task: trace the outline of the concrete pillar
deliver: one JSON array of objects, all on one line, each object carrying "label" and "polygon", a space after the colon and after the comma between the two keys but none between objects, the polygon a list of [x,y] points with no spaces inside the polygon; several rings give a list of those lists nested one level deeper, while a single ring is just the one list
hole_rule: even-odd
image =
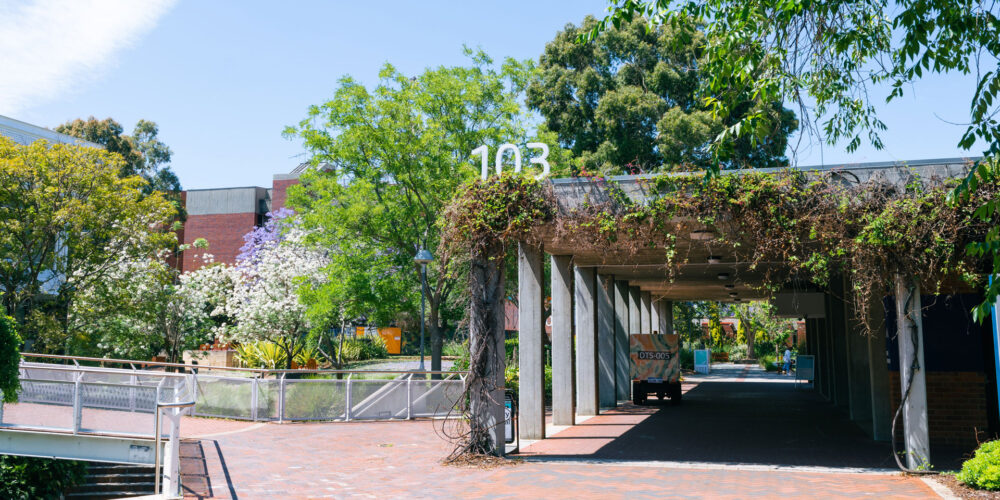
[{"label": "concrete pillar", "polygon": [[652,331],[652,304],[650,292],[640,292],[641,308],[641,322],[640,331],[644,334],[650,334]]},{"label": "concrete pillar", "polygon": [[[478,431],[486,434],[494,453],[501,456],[505,453],[505,414],[504,403],[505,379],[504,375],[506,362],[504,342],[505,267],[503,259],[494,259],[473,255],[470,270],[470,350],[474,353],[481,352],[482,356],[474,368],[481,376],[468,378],[471,417]],[[476,436],[475,439],[481,439],[485,436]]]},{"label": "concrete pillar", "polygon": [[665,334],[674,334],[673,315],[673,302],[660,299],[659,304],[661,305],[660,312],[660,320],[659,325],[660,333]]},{"label": "concrete pillar", "polygon": [[551,337],[552,347],[552,408],[554,425],[575,425],[574,402],[574,380],[572,310],[572,256],[552,256],[551,258],[551,301],[552,333]]},{"label": "concrete pillar", "polygon": [[596,274],[593,268],[574,267],[575,308],[577,413],[584,416],[593,416],[598,414],[599,405],[598,392],[597,324],[596,283]]},{"label": "concrete pillar", "polygon": [[830,322],[834,359],[833,365],[834,371],[834,401],[837,406],[845,409],[849,409],[849,375],[846,322],[843,295],[845,293],[841,276],[832,276],[831,281],[831,291],[828,295],[830,301],[827,309]]},{"label": "concrete pillar", "polygon": [[899,349],[901,392],[904,398],[902,414],[904,425],[904,437],[908,467],[912,469],[928,465],[930,456],[926,384],[926,370],[924,362],[924,353],[921,308],[920,286],[915,279],[897,275],[895,280],[898,339]]},{"label": "concrete pillar", "polygon": [[640,289],[637,287],[629,287],[629,318],[628,335],[641,333],[642,318],[641,295]]},{"label": "concrete pillar", "polygon": [[[857,320],[853,301],[844,300],[844,311],[847,327],[847,343],[849,358],[848,368],[850,418],[871,434],[871,419],[872,415],[870,377],[867,339],[864,334],[863,324]],[[849,284],[845,279],[845,290],[849,289]]]},{"label": "concrete pillar", "polygon": [[868,314],[870,334],[867,340],[870,374],[870,394],[871,400],[873,439],[881,441],[889,441],[891,437],[891,422],[892,416],[890,394],[890,384],[886,343],[885,310],[882,294],[875,294],[870,305]]},{"label": "concrete pillar", "polygon": [[615,342],[615,318],[613,297],[614,289],[614,281],[613,276],[605,276],[601,275],[598,277],[597,294],[598,320],[598,349],[599,371],[599,398],[601,407],[615,407],[617,403],[616,389],[615,354],[616,349]]},{"label": "concrete pillar", "polygon": [[616,348],[615,363],[615,370],[616,400],[630,400],[630,392],[628,341],[630,317],[629,298],[629,287],[627,281],[614,281],[614,289],[615,331],[614,335]]},{"label": "concrete pillar", "polygon": [[659,334],[665,334],[664,330],[661,328],[660,324],[661,322],[660,317],[662,313],[662,301],[653,299],[651,301],[651,328],[652,332]]},{"label": "concrete pillar", "polygon": [[535,440],[544,438],[544,311],[543,280],[544,268],[541,249],[522,243],[518,243],[519,335],[518,351],[519,379],[518,403],[520,436],[524,439]]}]

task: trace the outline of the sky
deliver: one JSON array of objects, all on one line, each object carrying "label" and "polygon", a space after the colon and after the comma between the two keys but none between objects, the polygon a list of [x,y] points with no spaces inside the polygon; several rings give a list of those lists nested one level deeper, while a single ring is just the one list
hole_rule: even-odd
[{"label": "sky", "polygon": [[[579,24],[587,14],[603,15],[607,0],[471,2],[439,1],[350,2],[346,1],[46,0],[0,0],[0,115],[51,128],[77,117],[113,117],[130,130],[140,118],[158,123],[161,139],[174,151],[171,165],[186,189],[241,186],[270,186],[274,174],[287,172],[307,158],[300,142],[282,137],[282,129],[304,118],[308,107],[330,98],[341,76],[350,75],[368,85],[376,82],[378,69],[388,61],[406,74],[415,74],[428,67],[466,64],[462,45],[481,48],[494,57],[537,58],[554,35],[569,22]],[[801,165],[955,157],[977,154],[957,148],[965,120],[974,83],[967,77],[944,76],[930,78],[909,89],[905,98],[878,109],[890,130],[883,135],[886,147],[882,151],[866,146],[851,154],[840,145],[820,146],[815,138],[808,138],[799,146],[793,137],[788,155]],[[879,103],[884,93],[872,92]]]}]

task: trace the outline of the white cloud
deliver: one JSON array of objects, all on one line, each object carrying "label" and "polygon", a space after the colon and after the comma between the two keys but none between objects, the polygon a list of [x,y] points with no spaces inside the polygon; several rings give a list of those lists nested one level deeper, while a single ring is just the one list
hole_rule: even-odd
[{"label": "white cloud", "polygon": [[0,114],[10,115],[26,108],[40,104],[60,94],[78,89],[82,83],[92,82],[101,76],[100,72],[108,67],[116,54],[130,47],[144,34],[152,29],[176,0],[33,0],[27,3],[14,0],[0,0]]}]

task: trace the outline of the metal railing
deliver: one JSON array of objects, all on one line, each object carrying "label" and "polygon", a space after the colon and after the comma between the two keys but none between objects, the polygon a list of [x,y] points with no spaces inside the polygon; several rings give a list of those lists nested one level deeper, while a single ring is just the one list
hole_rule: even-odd
[{"label": "metal railing", "polygon": [[[162,377],[185,377],[196,402],[192,415],[258,421],[340,421],[408,419],[426,417],[437,418],[448,417],[464,391],[466,372],[442,371],[297,369],[258,369],[68,356],[25,353],[24,358],[60,362],[66,364],[22,362],[22,367],[57,367],[61,369],[120,374],[126,371],[130,374],[130,382],[155,377],[159,380],[168,380]],[[129,387],[130,395],[127,402],[119,398],[105,406],[112,409],[153,412],[152,397],[143,387],[132,387],[128,384],[116,383],[117,387]],[[102,367],[85,367],[81,363],[100,363]],[[169,384],[158,390],[177,392]],[[114,365],[128,368],[109,368],[105,365]],[[57,404],[58,398],[50,398],[50,403]]]},{"label": "metal railing", "polygon": [[[154,443],[154,494],[159,496],[162,492],[160,488],[161,478],[164,474],[161,468],[161,445],[160,416],[163,409],[176,409],[180,411],[184,409],[193,407],[195,403],[194,399],[189,401],[169,403],[162,403],[158,402],[154,414],[154,432],[155,436]],[[172,451],[175,464],[179,459],[179,448],[174,437],[174,433],[171,432]],[[174,477],[175,471],[168,471],[173,485],[178,484]]]}]

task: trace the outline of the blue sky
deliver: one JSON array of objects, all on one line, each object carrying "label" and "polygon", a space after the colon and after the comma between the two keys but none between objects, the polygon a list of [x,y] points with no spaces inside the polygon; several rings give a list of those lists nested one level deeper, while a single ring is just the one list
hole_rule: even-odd
[{"label": "blue sky", "polygon": [[[304,159],[301,144],[282,138],[281,129],[302,119],[308,106],[330,98],[340,76],[349,75],[372,84],[381,65],[390,62],[409,75],[429,66],[463,64],[462,44],[482,48],[495,57],[537,58],[546,43],[568,22],[579,23],[586,14],[602,15],[606,0],[564,1],[453,2],[241,1],[152,0],[148,3],[117,0],[91,5],[89,0],[42,0],[15,4],[0,0],[0,63],[23,69],[0,77],[0,114],[50,128],[75,117],[113,117],[130,129],[141,117],[159,123],[161,138],[174,150],[172,166],[187,189],[252,185],[270,186],[273,173],[287,172]],[[946,123],[964,121],[972,88],[968,78],[934,77],[911,88],[906,97],[881,111],[888,128],[883,152],[866,147],[850,155],[837,146],[804,145],[798,149],[799,165],[966,156],[955,146],[964,128]],[[884,94],[874,93],[880,103]]]}]

